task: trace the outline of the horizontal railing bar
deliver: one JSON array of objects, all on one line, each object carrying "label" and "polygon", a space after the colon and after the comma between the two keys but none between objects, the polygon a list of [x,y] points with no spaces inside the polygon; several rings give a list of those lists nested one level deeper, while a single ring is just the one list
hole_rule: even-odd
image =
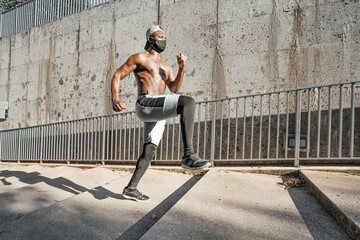
[{"label": "horizontal railing bar", "polygon": [[291,92],[304,90],[320,88],[337,86],[344,85],[349,85],[353,84],[360,83],[360,80],[354,80],[356,81],[346,82],[337,83],[321,85],[316,86],[299,88],[284,90],[274,91],[272,92],[258,93],[247,95],[232,97],[220,99],[210,100],[206,100],[197,102],[197,104],[204,103],[208,103],[212,102],[229,100],[241,98],[246,98],[260,96],[269,95],[274,94]]}]

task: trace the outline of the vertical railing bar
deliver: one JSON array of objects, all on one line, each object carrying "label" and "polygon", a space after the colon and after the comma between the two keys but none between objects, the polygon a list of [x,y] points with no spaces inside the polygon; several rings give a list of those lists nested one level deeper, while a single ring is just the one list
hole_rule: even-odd
[{"label": "vertical railing bar", "polygon": [[94,121],[94,145],[93,156],[93,160],[95,160],[99,159],[98,156],[98,145],[99,145],[101,144],[97,144],[98,132],[97,134],[98,130],[98,118],[95,118]]},{"label": "vertical railing bar", "polygon": [[69,166],[70,162],[70,154],[71,138],[71,130],[72,122],[68,122],[67,125],[67,163]]},{"label": "vertical railing bar", "polygon": [[129,116],[130,120],[129,118],[129,126],[128,133],[129,131],[128,144],[128,160],[132,159],[130,158],[131,150],[131,136],[132,130],[131,132],[132,126],[132,115],[130,112]]},{"label": "vertical railing bar", "polygon": [[116,128],[115,133],[115,143],[114,147],[115,153],[114,160],[115,160],[119,159],[117,158],[118,148],[117,142],[118,138],[118,121],[119,115],[116,115],[115,118],[115,130]]},{"label": "vertical railing bar", "polygon": [[91,123],[93,119],[93,118],[89,119],[87,121],[87,144],[86,155],[86,159],[89,160],[90,158],[90,149],[91,129],[92,125],[91,127]]},{"label": "vertical railing bar", "polygon": [[276,146],[276,159],[278,159],[279,155],[279,138],[280,122],[280,93],[278,93],[277,103],[278,107],[277,112],[277,129]]},{"label": "vertical railing bar", "polygon": [[204,130],[204,138],[203,147],[204,145],[203,152],[203,159],[206,159],[206,143],[207,127],[207,117],[208,107],[208,103],[205,103],[205,115]]},{"label": "vertical railing bar", "polygon": [[52,124],[52,152],[51,150],[52,154],[52,160],[53,160],[57,159],[55,157],[56,152],[54,151],[56,150],[55,145],[55,135],[56,125],[54,124]]},{"label": "vertical railing bar", "polygon": [[354,134],[355,116],[355,85],[353,82],[351,85],[351,118],[350,135],[350,158],[353,158],[354,148]]},{"label": "vertical railing bar", "polygon": [[228,126],[227,141],[227,153],[226,157],[227,155],[226,159],[228,160],[229,159],[229,155],[230,139],[230,131],[231,123],[230,125],[231,118],[230,113],[231,115],[230,111],[231,105],[230,106],[231,102],[231,101],[229,98],[228,105]]},{"label": "vertical railing bar", "polygon": [[113,148],[114,140],[114,133],[113,135],[114,129],[114,116],[111,116],[111,136],[110,147],[111,145],[110,150],[110,159],[113,160],[113,152],[114,146]]},{"label": "vertical railing bar", "polygon": [[168,160],[168,156],[169,142],[169,122],[170,122],[168,118],[166,121],[166,130],[167,128],[166,133],[166,151],[165,149],[166,153],[165,159],[166,161]]},{"label": "vertical railing bar", "polygon": [[78,121],[77,122],[77,152],[76,150],[77,155],[77,159],[80,160],[81,160],[81,148],[80,144],[81,140],[81,131],[80,133],[81,125],[81,120],[80,120]]},{"label": "vertical railing bar", "polygon": [[318,93],[318,110],[317,133],[317,155],[316,155],[318,159],[320,156],[320,134],[321,128],[320,130],[321,126],[321,92],[322,88],[320,87],[319,86]]},{"label": "vertical railing bar", "polygon": [[43,152],[44,136],[44,126],[40,126],[40,150],[39,155],[41,165],[42,163],[43,156]]},{"label": "vertical railing bar", "polygon": [[175,142],[175,117],[173,117],[172,120],[173,120],[172,135],[172,148],[171,159],[174,160],[174,156]]},{"label": "vertical railing bar", "polygon": [[299,165],[299,160],[300,146],[300,142],[301,124],[301,92],[302,91],[298,90],[296,92],[296,123],[295,128],[296,126],[295,137],[295,154],[294,152],[295,158],[294,163],[294,167],[298,167]]},{"label": "vertical railing bar", "polygon": [[140,152],[141,142],[141,120],[139,117],[138,123],[138,127],[139,125],[138,130],[138,149],[137,160],[140,156]]},{"label": "vertical railing bar", "polygon": [[20,162],[20,156],[21,142],[21,133],[20,128],[17,132],[19,133],[17,135],[18,139],[18,143],[17,150],[18,148],[17,155],[18,162]]},{"label": "vertical railing bar", "polygon": [[121,121],[119,135],[119,160],[121,160],[122,146],[121,148],[122,142],[122,137],[123,121],[123,115],[124,114],[120,115]]},{"label": "vertical railing bar", "polygon": [[[2,158],[2,154],[3,140],[3,132],[0,131],[0,162],[1,164],[1,160],[4,158]],[[1,29],[0,31],[0,36],[2,36],[1,33]],[[0,26],[2,23],[3,22],[0,22]],[[2,18],[2,15],[1,16]],[[1,25],[0,27],[1,28]]]},{"label": "vertical railing bar", "polygon": [[338,157],[341,158],[342,156],[342,144],[343,126],[343,84],[340,85],[339,102],[339,132],[338,149]]},{"label": "vertical railing bar", "polygon": [[220,132],[219,147],[219,160],[223,159],[222,158],[222,142],[223,126],[223,100],[221,100],[221,112],[220,127]]},{"label": "vertical railing bar", "polygon": [[289,123],[289,92],[287,92],[286,105],[286,125],[285,142],[285,159],[287,159],[288,153],[288,139]]},{"label": "vertical railing bar", "polygon": [[267,151],[267,159],[271,158],[270,157],[270,149],[271,133],[271,94],[269,94],[269,107],[268,122],[268,136]]},{"label": "vertical railing bar", "polygon": [[84,128],[85,128],[84,125],[85,120],[80,120],[80,124],[81,122],[80,127],[80,160],[84,160],[84,154],[83,156],[84,150],[84,145],[85,147],[84,140],[84,136],[85,138],[84,133],[85,133]]},{"label": "vertical railing bar", "polygon": [[253,157],[253,140],[254,124],[254,96],[252,96],[252,101],[251,110],[252,108],[251,112],[252,110],[251,121],[251,134],[250,149],[250,158],[252,161]]},{"label": "vertical railing bar", "polygon": [[[213,167],[214,165],[214,161],[215,149],[215,145],[216,127],[216,103],[218,102],[213,102],[212,115],[212,127],[211,144],[211,154],[210,159],[212,163]],[[229,118],[230,120],[230,115]]]},{"label": "vertical railing bar", "polygon": [[101,157],[102,161],[102,165],[104,165],[105,155],[105,146],[106,136],[105,138],[106,132],[106,117],[103,117],[102,126],[103,126],[102,129],[102,159]]},{"label": "vertical railing bar", "polygon": [[90,129],[91,133],[90,132],[91,136],[90,145],[89,152],[90,150],[90,157],[89,155],[90,160],[93,160],[94,148],[94,138],[95,126],[94,121],[95,123],[95,118],[92,118],[91,121],[91,125]]},{"label": "vertical railing bar", "polygon": [[327,147],[327,157],[330,158],[331,154],[331,134],[332,114],[332,88],[330,85],[329,89],[328,108],[328,130]]},{"label": "vertical railing bar", "polygon": [[127,131],[127,114],[125,114],[125,120],[124,135],[124,160],[126,160],[126,146],[127,140],[126,142],[127,135],[126,137]]},{"label": "vertical railing bar", "polygon": [[197,153],[199,154],[200,136],[200,111],[201,105],[199,102],[198,107],[198,127],[197,131],[198,129],[197,138]]},{"label": "vertical railing bar", "polygon": [[307,141],[306,154],[306,158],[309,158],[310,156],[310,147],[311,131],[311,93],[312,89],[308,89],[308,108],[307,131]]},{"label": "vertical railing bar", "polygon": [[178,148],[177,146],[178,151],[178,155],[177,159],[180,160],[180,142],[181,128],[180,120],[180,116],[178,116]]},{"label": "vertical railing bar", "polygon": [[263,119],[262,115],[263,109],[263,95],[260,95],[260,115],[259,132],[259,142],[258,155],[260,160],[262,155],[261,152],[262,136],[262,123]]},{"label": "vertical railing bar", "polygon": [[246,97],[244,97],[244,107],[243,122],[243,139],[242,146],[243,144],[242,149],[242,159],[245,159],[245,148],[246,132]]},{"label": "vertical railing bar", "polygon": [[137,120],[136,122],[137,117],[135,113],[134,116],[134,123],[133,132],[134,130],[133,135],[133,151],[132,153],[133,157],[132,157],[134,161],[135,159],[135,147],[136,143],[135,145],[136,141],[136,127],[137,123],[136,125]]},{"label": "vertical railing bar", "polygon": [[234,149],[234,159],[237,159],[237,146],[238,130],[238,98],[236,98],[236,105],[235,116],[236,114],[235,118],[236,116],[235,121],[235,134]]}]

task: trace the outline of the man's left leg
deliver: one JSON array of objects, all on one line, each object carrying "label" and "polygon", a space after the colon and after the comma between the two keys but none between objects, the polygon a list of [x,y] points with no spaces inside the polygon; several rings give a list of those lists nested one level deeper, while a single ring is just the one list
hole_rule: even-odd
[{"label": "man's left leg", "polygon": [[123,195],[126,198],[138,201],[145,201],[149,200],[149,197],[140,193],[136,188],[140,180],[148,168],[157,148],[156,144],[150,143],[146,143],[143,147],[143,151],[138,160],[136,166],[135,170],[130,181],[128,185],[124,190]]},{"label": "man's left leg", "polygon": [[178,100],[177,110],[177,114],[180,114],[180,122],[181,126],[182,136],[184,147],[184,154],[182,162],[182,167],[186,169],[192,170],[205,169],[211,166],[211,162],[207,160],[200,159],[194,152],[193,147],[193,136],[194,126],[195,104],[195,100],[190,97],[181,95]]},{"label": "man's left leg", "polygon": [[124,197],[130,199],[138,201],[148,201],[149,197],[141,193],[137,190],[137,186],[140,180],[148,168],[150,163],[154,156],[158,145],[162,137],[165,127],[165,122],[163,119],[162,121],[152,122],[144,122],[144,142],[143,151],[139,158],[137,162],[136,167],[128,186],[124,188],[123,195]]}]

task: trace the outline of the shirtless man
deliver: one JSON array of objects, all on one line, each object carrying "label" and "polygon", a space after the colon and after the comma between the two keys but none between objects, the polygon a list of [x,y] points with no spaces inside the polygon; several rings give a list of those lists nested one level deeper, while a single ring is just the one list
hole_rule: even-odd
[{"label": "shirtless man", "polygon": [[118,112],[126,109],[126,105],[120,100],[119,95],[121,84],[121,80],[133,71],[137,80],[138,92],[138,98],[136,102],[135,110],[138,117],[144,121],[144,140],[143,151],[137,162],[135,170],[131,179],[128,185],[123,192],[123,197],[138,201],[148,201],[149,197],[140,193],[136,188],[141,178],[147,169],[152,159],[163,134],[165,126],[165,119],[172,117],[180,114],[180,120],[184,151],[182,162],[182,167],[186,169],[193,170],[208,168],[211,164],[209,161],[200,159],[194,151],[192,142],[194,126],[195,102],[193,98],[186,96],[171,94],[173,95],[163,95],[167,85],[172,93],[177,93],[182,85],[187,57],[180,53],[177,57],[179,68],[176,78],[170,65],[161,59],[161,52],[165,50],[166,44],[166,36],[163,30],[158,26],[153,26],[147,30],[146,35],[147,41],[145,47],[146,51],[132,55],[115,73],[112,80],[112,93],[113,109]]}]

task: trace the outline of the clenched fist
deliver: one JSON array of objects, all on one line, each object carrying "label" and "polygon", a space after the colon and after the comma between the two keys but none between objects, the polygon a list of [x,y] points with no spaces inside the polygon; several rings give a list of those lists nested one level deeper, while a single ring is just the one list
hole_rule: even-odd
[{"label": "clenched fist", "polygon": [[126,106],[124,102],[123,102],[118,98],[114,99],[113,100],[113,109],[114,111],[119,112],[126,109]]},{"label": "clenched fist", "polygon": [[177,61],[180,68],[184,68],[187,60],[187,57],[181,53],[180,54],[175,57],[177,57]]}]

